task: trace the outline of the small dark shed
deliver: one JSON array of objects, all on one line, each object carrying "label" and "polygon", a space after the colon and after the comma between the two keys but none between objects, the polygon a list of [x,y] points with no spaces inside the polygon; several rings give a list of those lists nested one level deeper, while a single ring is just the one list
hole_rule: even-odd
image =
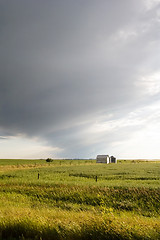
[{"label": "small dark shed", "polygon": [[117,161],[115,157],[113,156],[111,156],[110,159],[110,163],[117,163]]}]

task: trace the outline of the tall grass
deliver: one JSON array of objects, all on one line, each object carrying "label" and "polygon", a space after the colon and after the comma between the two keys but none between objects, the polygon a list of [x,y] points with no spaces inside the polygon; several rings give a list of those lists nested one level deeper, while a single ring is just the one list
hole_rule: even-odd
[{"label": "tall grass", "polygon": [[57,209],[47,209],[43,208],[39,210],[38,209],[22,208],[18,208],[18,215],[16,208],[12,208],[10,212],[8,212],[8,216],[4,215],[3,220],[4,221],[0,221],[1,239],[13,238],[18,239],[43,239],[48,240],[69,239],[67,240],[76,239],[121,239],[160,239],[160,233],[159,231],[160,227],[160,222],[158,218],[148,218],[131,214],[124,212],[120,214],[114,214],[110,212],[101,215],[96,212],[82,211],[77,212],[72,210],[72,211],[61,210]]},{"label": "tall grass", "polygon": [[[86,240],[99,239],[160,239],[160,202],[159,198],[160,194],[159,179],[160,168],[160,163],[141,162],[137,163],[131,162],[107,165],[103,164],[96,164],[95,161],[79,160],[75,161],[71,160],[56,160],[49,164],[42,160],[31,160],[31,163],[23,160],[19,160],[19,165],[15,160],[11,161],[7,160],[7,164],[0,160],[0,239],[23,239],[52,240],[56,239],[77,240],[82,239]],[[98,180],[96,183],[95,176],[97,176]]]}]

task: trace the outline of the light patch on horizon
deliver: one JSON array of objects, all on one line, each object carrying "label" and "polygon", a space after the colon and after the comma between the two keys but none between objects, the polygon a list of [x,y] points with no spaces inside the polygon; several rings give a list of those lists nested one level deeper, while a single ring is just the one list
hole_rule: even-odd
[{"label": "light patch on horizon", "polygon": [[43,142],[39,141],[35,139],[28,139],[24,137],[20,136],[15,137],[11,136],[3,137],[3,135],[0,139],[0,143],[1,149],[0,154],[0,158],[9,158],[28,159],[44,159],[50,157],[54,157],[53,153],[54,154],[56,155],[61,150],[55,147],[44,145]]}]

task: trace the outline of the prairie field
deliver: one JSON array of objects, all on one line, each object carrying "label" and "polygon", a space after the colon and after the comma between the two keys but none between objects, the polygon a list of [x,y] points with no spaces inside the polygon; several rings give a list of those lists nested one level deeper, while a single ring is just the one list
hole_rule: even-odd
[{"label": "prairie field", "polygon": [[160,239],[160,161],[119,160],[117,164],[100,164],[93,160],[54,160],[48,164],[45,160],[32,160],[0,159],[0,239],[13,240],[29,240],[33,239],[38,240],[95,240],[141,239],[146,240],[151,239],[155,240]]}]

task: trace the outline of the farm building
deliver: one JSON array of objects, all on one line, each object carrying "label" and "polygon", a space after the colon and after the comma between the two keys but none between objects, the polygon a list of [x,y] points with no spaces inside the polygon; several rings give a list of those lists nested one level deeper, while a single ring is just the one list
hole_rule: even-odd
[{"label": "farm building", "polygon": [[96,162],[99,163],[107,163],[108,165],[109,162],[109,158],[110,160],[109,155],[97,155]]},{"label": "farm building", "polygon": [[112,156],[110,158],[109,155],[97,155],[96,162],[99,163],[107,163],[105,164],[113,163],[117,163],[116,158]]},{"label": "farm building", "polygon": [[117,161],[115,157],[113,156],[111,156],[110,159],[110,163],[117,163]]}]

